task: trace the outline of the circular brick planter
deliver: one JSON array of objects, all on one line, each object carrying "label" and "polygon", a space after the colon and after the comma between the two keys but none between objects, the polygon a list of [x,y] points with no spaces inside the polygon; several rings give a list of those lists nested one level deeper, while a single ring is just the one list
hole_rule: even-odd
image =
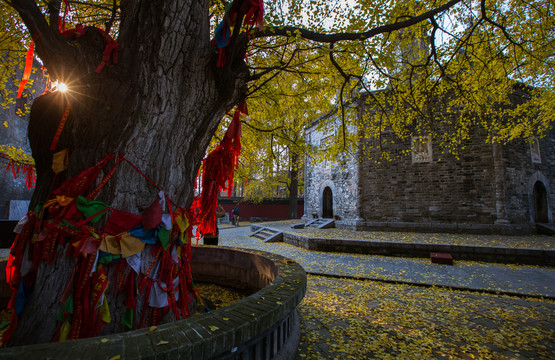
[{"label": "circular brick planter", "polygon": [[265,252],[257,252],[221,247],[193,247],[191,266],[194,280],[219,284],[259,291],[229,306],[191,318],[161,325],[152,331],[145,329],[99,337],[62,342],[0,349],[0,358],[13,359],[110,359],[119,356],[122,360],[137,359],[294,359],[300,337],[297,307],[306,292],[306,274],[300,265],[281,256]]}]

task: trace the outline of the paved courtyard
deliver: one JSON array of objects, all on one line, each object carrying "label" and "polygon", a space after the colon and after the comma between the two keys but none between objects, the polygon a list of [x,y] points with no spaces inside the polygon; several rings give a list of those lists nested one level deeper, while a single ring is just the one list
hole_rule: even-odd
[{"label": "paved courtyard", "polygon": [[[546,267],[496,264],[456,260],[454,266],[430,264],[429,259],[397,258],[380,256],[315,252],[282,243],[265,243],[250,236],[250,226],[234,227],[221,226],[220,245],[261,250],[278,253],[299,262],[308,274],[308,290],[300,309],[304,322],[299,359],[349,358],[354,359],[552,359],[555,352],[555,269]],[[532,244],[542,247],[552,246],[552,237],[508,238],[470,236],[479,243],[498,241],[526,247]],[[392,236],[419,237],[451,242],[466,236],[392,233]],[[306,234],[317,232],[319,236],[337,236],[340,230],[306,230]],[[386,233],[375,233],[373,237],[387,237]],[[275,226],[290,227],[290,222]]]},{"label": "paved courtyard", "polygon": [[[302,336],[297,359],[553,359],[555,352],[555,269],[551,267],[511,265],[456,260],[453,266],[431,264],[429,259],[392,257],[310,251],[284,243],[265,243],[248,235],[252,234],[248,222],[239,227],[221,225],[219,245],[272,252],[288,257],[302,265],[308,275],[307,293],[299,308],[302,319]],[[269,225],[307,237],[377,239],[413,242],[472,243],[491,246],[507,246],[527,248],[553,249],[554,236],[511,237],[369,232],[350,232],[336,229],[322,230],[313,229],[293,230],[289,221]],[[7,257],[7,248],[0,252],[0,257]]]}]

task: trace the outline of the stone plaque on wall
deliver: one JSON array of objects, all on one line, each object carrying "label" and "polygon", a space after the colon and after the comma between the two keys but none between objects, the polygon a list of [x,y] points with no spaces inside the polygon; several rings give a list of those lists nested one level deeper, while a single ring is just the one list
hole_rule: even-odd
[{"label": "stone plaque on wall", "polygon": [[531,155],[531,159],[533,163],[541,163],[541,157],[539,144],[538,139],[535,138],[531,140],[530,145]]},{"label": "stone plaque on wall", "polygon": [[412,157],[412,163],[428,162],[432,162],[432,144],[430,135],[423,137],[412,137],[411,141]]}]

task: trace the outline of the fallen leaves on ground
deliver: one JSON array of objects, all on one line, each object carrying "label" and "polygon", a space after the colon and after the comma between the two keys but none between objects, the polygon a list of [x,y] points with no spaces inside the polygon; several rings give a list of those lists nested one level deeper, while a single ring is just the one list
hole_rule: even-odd
[{"label": "fallen leaves on ground", "polygon": [[[484,262],[456,260],[454,266],[450,266],[431,264],[429,258],[407,258],[372,255],[352,254],[312,251],[283,242],[273,243],[266,243],[249,236],[247,228],[222,231],[220,238],[221,245],[256,250],[262,250],[278,254],[298,262],[307,272],[317,275],[322,273],[340,276],[412,283],[432,284],[462,288],[484,289],[491,291],[547,296],[553,293],[552,284],[546,283],[546,287],[541,289],[528,282],[527,278],[533,275],[538,266],[508,264],[497,264]],[[465,236],[449,234],[429,234],[411,233],[412,238],[431,236],[435,236],[435,244],[449,244],[450,236]],[[547,242],[555,242],[555,237],[544,237],[524,236],[522,240],[541,238],[544,246],[540,248],[548,248]],[[476,235],[467,236],[486,242],[488,238],[496,238],[496,236]],[[263,226],[278,228],[278,224],[285,230],[288,223],[269,223]],[[317,230],[322,232],[343,231],[336,229],[304,229],[309,232]],[[509,243],[513,237],[500,237],[499,239],[506,238]],[[382,233],[394,236],[399,233]],[[294,228],[286,231],[295,232]]]},{"label": "fallen leaves on ground", "polygon": [[207,306],[212,310],[213,310],[227,306],[235,302],[240,300],[246,296],[251,295],[236,289],[211,283],[195,283],[195,285],[199,291],[203,299],[207,300]]},{"label": "fallen leaves on ground", "polygon": [[307,345],[303,358],[312,359],[328,358],[369,359],[515,359],[523,358],[549,359],[555,351],[553,332],[555,321],[555,302],[455,291],[433,288],[421,288],[407,285],[389,284],[367,281],[309,276],[307,293],[300,308],[304,320],[305,336],[303,340]]},{"label": "fallen leaves on ground", "polygon": [[477,246],[490,246],[514,248],[528,248],[555,249],[555,237],[546,235],[483,235],[461,234],[435,233],[404,232],[382,231],[365,231],[334,228],[321,229],[313,228],[291,229],[291,225],[300,223],[300,220],[289,220],[285,221],[260,223],[261,226],[272,227],[278,229],[284,229],[299,236],[310,238],[329,239],[347,239],[386,242],[398,242],[411,243],[434,244],[468,245]]}]

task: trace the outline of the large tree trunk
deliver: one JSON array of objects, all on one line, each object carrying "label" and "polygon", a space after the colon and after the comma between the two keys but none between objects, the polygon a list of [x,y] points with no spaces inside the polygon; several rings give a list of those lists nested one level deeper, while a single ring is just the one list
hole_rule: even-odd
[{"label": "large tree trunk", "polygon": [[[122,153],[180,206],[189,207],[192,201],[194,180],[209,142],[220,120],[240,99],[248,73],[242,60],[245,41],[235,56],[227,59],[226,68],[216,68],[217,55],[210,42],[208,10],[208,0],[122,1],[122,21],[118,41],[120,48],[118,65],[106,65],[100,73],[95,73],[104,49],[104,41],[99,33],[92,29],[70,45],[58,34],[51,34],[27,1],[20,0],[15,5],[31,32],[40,32],[37,42],[37,52],[51,73],[69,86],[70,118],[64,128],[56,150],[70,148],[70,161],[66,177],[70,177],[95,164],[107,154]],[[12,344],[50,342],[56,328],[55,317],[59,308],[58,299],[72,272],[72,259],[61,256],[52,264],[40,265],[32,298],[21,317]],[[98,198],[115,208],[139,214],[157,198],[159,191],[127,163],[122,163],[113,177],[103,189]],[[37,183],[33,204],[44,201],[50,192],[53,175],[49,147],[60,117],[57,111],[44,116],[50,120],[32,119],[29,128],[29,137],[37,168]],[[122,313],[112,310],[112,324],[119,324]],[[110,305],[121,309],[123,301],[115,299]]]}]

